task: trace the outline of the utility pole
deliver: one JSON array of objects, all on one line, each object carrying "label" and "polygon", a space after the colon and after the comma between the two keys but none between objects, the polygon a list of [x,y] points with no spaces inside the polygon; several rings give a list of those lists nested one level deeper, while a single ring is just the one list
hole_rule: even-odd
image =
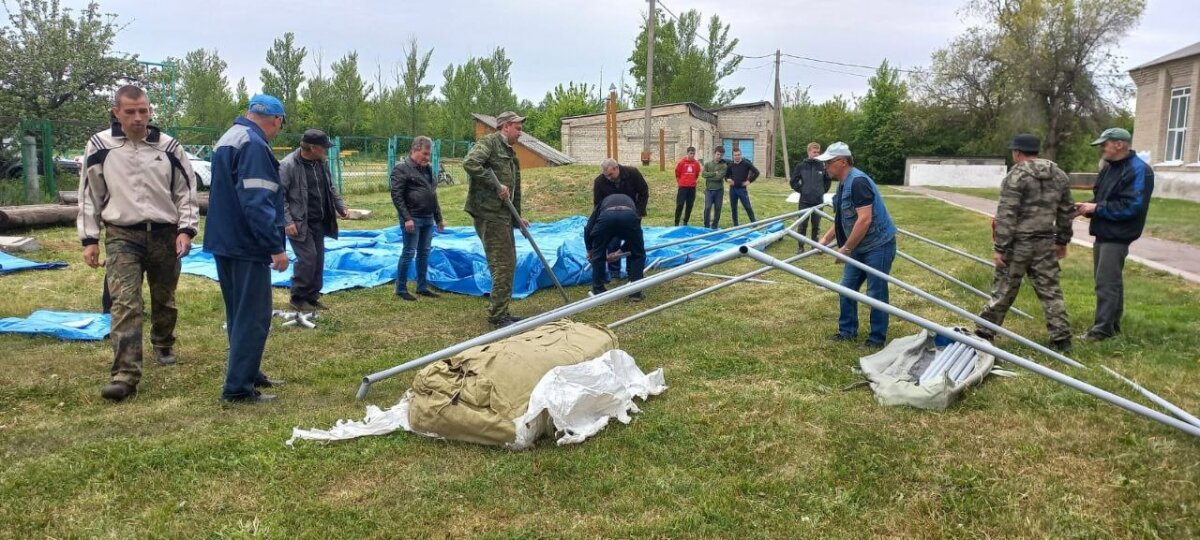
[{"label": "utility pole", "polygon": [[[777,49],[775,57],[775,81],[774,104],[777,116],[777,122],[779,130],[779,134],[783,155],[783,164],[784,168],[783,175],[786,179],[791,173],[789,159],[787,150],[786,131],[782,106],[780,76],[780,67],[781,51]],[[774,164],[772,164],[772,169],[774,168]]]},{"label": "utility pole", "polygon": [[656,0],[649,0],[649,16],[647,22],[647,65],[645,94],[644,133],[641,159],[643,166],[648,166],[651,161],[650,143],[651,139],[651,116],[654,58],[655,30],[657,17]]}]

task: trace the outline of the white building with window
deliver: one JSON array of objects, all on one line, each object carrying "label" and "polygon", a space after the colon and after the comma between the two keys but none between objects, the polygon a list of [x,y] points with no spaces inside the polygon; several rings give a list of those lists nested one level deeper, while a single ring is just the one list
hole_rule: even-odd
[{"label": "white building with window", "polygon": [[1144,155],[1148,153],[1155,172],[1155,196],[1200,200],[1200,132],[1200,114],[1196,101],[1200,88],[1200,41],[1132,69],[1129,74],[1137,86],[1133,148]]}]

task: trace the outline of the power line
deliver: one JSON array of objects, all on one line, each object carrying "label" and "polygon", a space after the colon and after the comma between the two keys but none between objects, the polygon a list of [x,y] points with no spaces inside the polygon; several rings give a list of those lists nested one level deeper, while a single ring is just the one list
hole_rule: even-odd
[{"label": "power line", "polygon": [[870,78],[870,75],[864,75],[864,74],[838,70],[816,66],[785,60],[781,62],[806,68],[847,75],[865,78]]}]

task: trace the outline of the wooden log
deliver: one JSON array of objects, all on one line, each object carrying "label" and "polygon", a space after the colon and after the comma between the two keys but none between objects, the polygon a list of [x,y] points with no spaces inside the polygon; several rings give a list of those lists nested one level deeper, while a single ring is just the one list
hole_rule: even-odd
[{"label": "wooden log", "polygon": [[[68,204],[49,204],[6,207],[0,207],[0,230],[75,224],[78,210],[77,203],[77,192],[67,191],[59,194],[60,200],[67,200],[72,197],[76,202]],[[202,193],[197,195],[201,214],[206,216],[208,208],[208,193]]]},{"label": "wooden log", "polygon": [[69,191],[58,191],[58,199],[59,203],[73,205],[78,204],[78,191],[73,190]]},{"label": "wooden log", "polygon": [[42,204],[0,208],[0,230],[24,228],[71,223],[75,221],[77,213],[77,206],[55,204]]}]

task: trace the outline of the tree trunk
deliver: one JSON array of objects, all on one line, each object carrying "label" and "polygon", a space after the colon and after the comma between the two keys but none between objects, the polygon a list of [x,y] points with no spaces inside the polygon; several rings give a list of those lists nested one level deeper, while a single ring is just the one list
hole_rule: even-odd
[{"label": "tree trunk", "polygon": [[[45,226],[74,224],[78,211],[78,191],[59,191],[59,199],[64,204],[52,204],[0,207],[0,230]],[[200,214],[207,214],[209,198],[206,192],[197,196]]]}]

